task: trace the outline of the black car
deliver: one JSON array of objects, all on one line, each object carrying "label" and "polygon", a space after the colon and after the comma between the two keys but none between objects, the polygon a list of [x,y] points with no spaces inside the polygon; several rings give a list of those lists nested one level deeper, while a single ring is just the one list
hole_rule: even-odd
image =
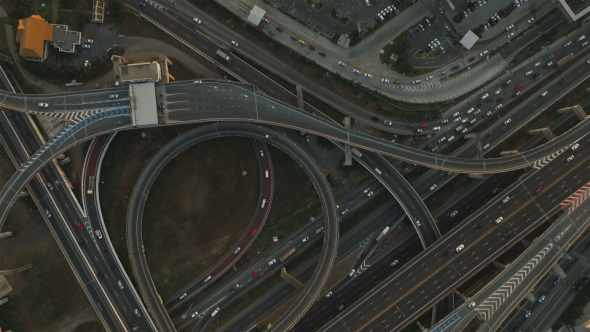
[{"label": "black car", "polygon": [[484,105],[484,103],[482,102],[480,102],[475,106],[480,107]]},{"label": "black car", "polygon": [[538,73],[536,73],[532,75],[532,78],[537,78],[538,77]]},{"label": "black car", "polygon": [[283,27],[281,26],[277,26],[276,29],[277,30],[281,32],[283,32]]},{"label": "black car", "polygon": [[500,102],[504,100],[504,99],[505,98],[501,97],[497,99],[497,102]]},{"label": "black car", "polygon": [[560,84],[562,84],[566,82],[567,80],[567,78],[565,77],[560,80],[559,81]]},{"label": "black car", "polygon": [[318,50],[318,54],[321,56],[326,56],[326,53],[320,50],[319,52]]},{"label": "black car", "polygon": [[413,124],[408,124],[407,127],[410,128],[415,128],[415,125]]},{"label": "black car", "polygon": [[372,120],[378,122],[379,120],[379,118],[375,116],[374,117],[373,115]]},{"label": "black car", "polygon": [[86,244],[85,243],[83,240],[81,240],[77,243],[79,243],[80,247],[84,248]]},{"label": "black car", "polygon": [[98,274],[97,274],[100,280],[105,281],[106,281],[106,277],[102,272],[98,272]]},{"label": "black car", "polygon": [[490,131],[484,136],[488,137],[492,135],[493,133],[493,131]]}]

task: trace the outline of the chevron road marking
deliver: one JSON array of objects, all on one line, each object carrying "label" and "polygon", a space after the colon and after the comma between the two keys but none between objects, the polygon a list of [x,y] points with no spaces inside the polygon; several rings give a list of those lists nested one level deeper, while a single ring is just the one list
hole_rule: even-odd
[{"label": "chevron road marking", "polygon": [[569,197],[563,201],[560,205],[563,208],[567,208],[567,212],[570,213],[575,209],[586,199],[590,196],[590,183],[588,183],[582,187]]},{"label": "chevron road marking", "polygon": [[534,168],[536,169],[540,169],[546,165],[562,153],[570,148],[570,146],[566,146],[550,155],[543,158],[543,159],[535,161],[534,164]]},{"label": "chevron road marking", "polygon": [[550,243],[546,246],[505,283],[489,297],[479,305],[476,309],[483,319],[487,321],[497,309],[514,290],[527,276],[554,245]]}]

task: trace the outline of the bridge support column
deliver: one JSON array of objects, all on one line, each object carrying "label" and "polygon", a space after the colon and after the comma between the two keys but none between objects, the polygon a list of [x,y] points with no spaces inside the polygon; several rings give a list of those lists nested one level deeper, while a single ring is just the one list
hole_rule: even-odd
[{"label": "bridge support column", "polygon": [[[303,90],[301,85],[296,85],[297,104],[297,106],[300,110],[304,111],[304,105],[303,94]],[[303,131],[299,131],[301,135],[305,135],[307,133]]]},{"label": "bridge support column", "polygon": [[507,156],[520,154],[521,153],[517,150],[511,150],[509,151],[504,151],[500,152],[500,155],[503,156]]},{"label": "bridge support column", "polygon": [[[569,260],[573,260],[573,258],[570,254],[570,253],[566,251],[563,247],[556,242],[555,239],[551,239],[551,243],[563,254],[565,258]],[[584,259],[585,261],[585,258]]]},{"label": "bridge support column", "polygon": [[457,290],[455,290],[454,293],[465,302],[469,301],[468,300],[468,298],[466,297],[461,293]]},{"label": "bridge support column", "polygon": [[556,137],[553,133],[550,128],[546,127],[545,128],[541,128],[529,131],[530,136],[531,135],[535,135],[540,132],[544,134],[548,141],[550,141],[556,138]]},{"label": "bridge support column", "polygon": [[532,243],[531,241],[524,240],[524,239],[520,241],[522,245],[523,243],[523,245],[528,247],[533,244]]},{"label": "bridge support column", "polygon": [[558,277],[562,279],[566,278],[567,275],[565,273],[562,269],[559,264],[554,264],[556,265],[553,265],[552,269]]},{"label": "bridge support column", "polygon": [[423,331],[427,331],[428,330],[424,327],[423,326],[418,320],[416,323],[422,332]]},{"label": "bridge support column", "polygon": [[11,232],[2,232],[4,233],[0,233],[0,239],[3,238],[9,237],[13,235],[13,233]]},{"label": "bridge support column", "polygon": [[[351,146],[347,144],[345,144],[345,148],[344,150],[345,154],[345,158],[343,164],[345,166],[351,166],[352,164],[351,150]],[[344,128],[351,129],[351,118],[349,117],[345,117],[343,121]]]},{"label": "bridge support column", "polygon": [[580,120],[584,120],[587,116],[586,112],[583,109],[580,105],[577,105],[573,106],[560,109],[556,112],[560,113],[564,113],[570,111],[574,112]]},{"label": "bridge support column", "polygon": [[289,283],[293,286],[300,292],[304,290],[305,286],[292,276],[285,270],[287,269],[283,267],[281,270],[281,275],[280,273],[281,278],[288,282]]},{"label": "bridge support column", "polygon": [[532,292],[528,292],[526,296],[527,300],[529,300],[531,302],[535,302],[536,300],[536,298]]},{"label": "bridge support column", "polygon": [[495,261],[493,261],[493,265],[498,268],[502,270],[505,270],[507,267],[507,265],[505,265],[499,262]]}]

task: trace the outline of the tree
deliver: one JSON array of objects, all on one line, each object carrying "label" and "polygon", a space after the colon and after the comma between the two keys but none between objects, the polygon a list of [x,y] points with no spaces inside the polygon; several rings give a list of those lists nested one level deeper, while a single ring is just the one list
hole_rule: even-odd
[{"label": "tree", "polygon": [[120,1],[121,0],[112,0],[108,2],[107,9],[107,17],[108,21],[114,23],[118,24],[122,22],[123,18],[123,7]]}]

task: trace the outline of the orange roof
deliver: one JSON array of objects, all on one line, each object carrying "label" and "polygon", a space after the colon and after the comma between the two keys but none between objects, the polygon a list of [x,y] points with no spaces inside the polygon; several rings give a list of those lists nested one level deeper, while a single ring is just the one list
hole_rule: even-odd
[{"label": "orange roof", "polygon": [[20,49],[19,54],[24,57],[43,57],[43,49],[44,41],[52,41],[53,35],[53,26],[48,23],[40,15],[33,15],[30,17],[25,19],[19,20],[19,24],[17,31],[16,41],[20,43]]}]

